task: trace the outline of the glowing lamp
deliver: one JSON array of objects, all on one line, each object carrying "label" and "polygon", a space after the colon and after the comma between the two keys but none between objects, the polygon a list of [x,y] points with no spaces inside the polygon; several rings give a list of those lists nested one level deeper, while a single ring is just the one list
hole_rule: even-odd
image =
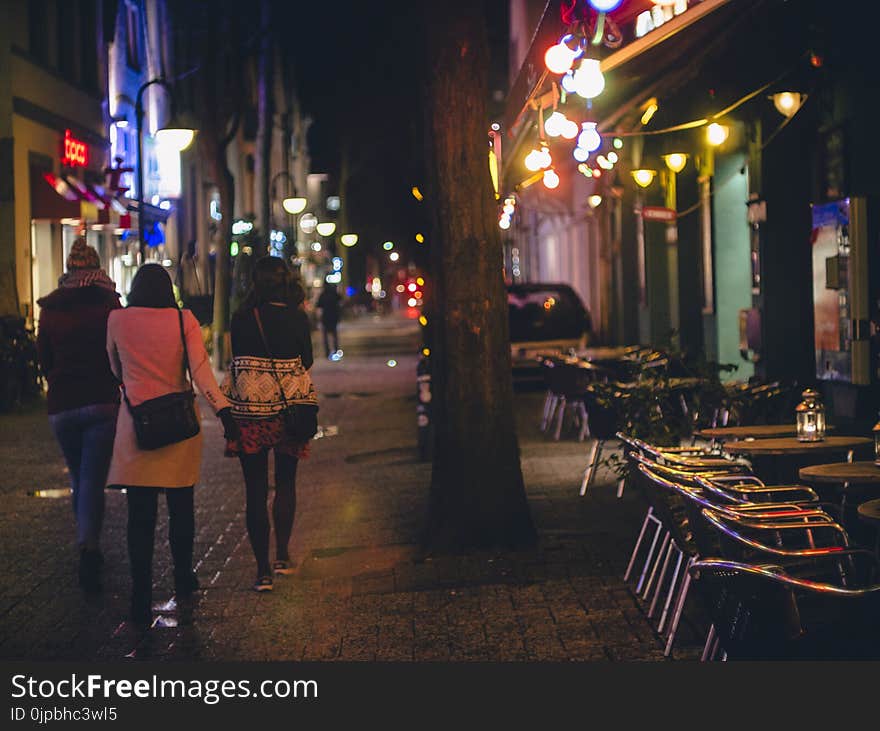
[{"label": "glowing lamp", "polygon": [[563,114],[555,110],[547,119],[545,122],[544,127],[546,134],[552,137],[556,137],[561,134],[563,125],[568,121]]},{"label": "glowing lamp", "polygon": [[299,224],[302,231],[307,234],[312,234],[315,230],[318,222],[316,217],[312,214],[306,214],[301,217]]},{"label": "glowing lamp", "polygon": [[572,153],[575,160],[581,163],[586,162],[589,157],[589,152],[585,149],[581,147],[576,147]]},{"label": "glowing lamp", "polygon": [[552,158],[548,149],[545,145],[538,153],[538,159],[540,168],[548,168],[552,163]]},{"label": "glowing lamp", "polygon": [[598,12],[609,12],[614,10],[621,4],[622,0],[588,0],[590,6]]},{"label": "glowing lamp", "polygon": [[605,156],[599,155],[596,161],[599,167],[605,170],[610,170],[613,168],[613,164]]},{"label": "glowing lamp", "polygon": [[610,151],[607,155],[607,160],[613,164],[615,164],[619,161],[619,157],[617,153],[613,151]]},{"label": "glowing lamp", "polygon": [[415,236],[415,240],[420,244],[424,243],[425,239],[424,235],[418,232]]},{"label": "glowing lamp", "polygon": [[543,175],[543,183],[545,187],[549,189],[553,189],[557,188],[560,182],[560,179],[558,175],[554,170],[550,169],[545,171]]},{"label": "glowing lamp", "polygon": [[333,222],[321,222],[316,225],[316,229],[319,235],[326,237],[331,236],[335,232],[336,228],[336,224]]},{"label": "glowing lamp", "polygon": [[307,205],[307,199],[300,197],[283,198],[282,206],[287,213],[293,215],[298,215],[304,210]]},{"label": "glowing lamp", "polygon": [[663,159],[668,168],[674,173],[678,173],[682,171],[686,165],[687,161],[687,155],[683,153],[672,153],[663,156]]},{"label": "glowing lamp", "polygon": [[578,138],[578,146],[589,152],[593,152],[599,148],[601,144],[601,137],[597,131],[595,122],[584,122],[582,125],[582,130]]},{"label": "glowing lamp", "polygon": [[393,242],[389,241],[387,241],[383,243],[383,249],[387,251],[388,251],[392,250],[394,246]]},{"label": "glowing lamp", "polygon": [[639,186],[646,189],[653,181],[656,175],[656,171],[648,169],[638,169],[632,171],[632,177]]},{"label": "glowing lamp", "polygon": [[802,395],[802,402],[796,406],[796,419],[797,439],[803,442],[824,441],[826,428],[825,415],[825,409],[820,399],[818,392],[812,389],[806,389]]},{"label": "glowing lamp", "polygon": [[510,228],[511,222],[509,218],[505,216],[501,216],[503,217],[499,221],[499,226],[502,230],[506,230]]},{"label": "glowing lamp", "polygon": [[579,133],[579,128],[576,122],[566,119],[561,131],[561,136],[566,139],[571,140],[577,137]]},{"label": "glowing lamp", "polygon": [[617,137],[613,139],[613,147],[618,150],[623,148],[623,144],[624,144],[622,139],[618,137]]},{"label": "glowing lamp", "polygon": [[602,195],[595,194],[588,197],[588,203],[590,207],[595,209],[597,207],[602,203]]},{"label": "glowing lamp", "polygon": [[586,99],[591,99],[600,95],[604,89],[605,85],[605,80],[600,68],[600,64],[598,59],[588,59],[583,60],[579,68],[574,75],[574,84],[576,93]]},{"label": "glowing lamp", "polygon": [[339,238],[342,244],[347,247],[352,247],[357,243],[358,239],[358,234],[344,234]]},{"label": "glowing lamp", "polygon": [[786,117],[790,118],[799,110],[806,98],[806,95],[793,92],[781,92],[771,96],[775,107],[779,113]]},{"label": "glowing lamp", "polygon": [[562,78],[561,81],[561,85],[564,90],[567,94],[571,94],[575,93],[574,77],[572,72],[568,71]]},{"label": "glowing lamp", "polygon": [[395,262],[399,260],[399,255],[397,252],[393,252],[389,255],[389,259],[393,262]]},{"label": "glowing lamp", "polygon": [[556,44],[548,49],[545,54],[545,63],[549,71],[555,74],[564,74],[571,69],[574,60],[578,57],[579,53],[571,49],[566,43],[567,40],[571,39],[571,35],[566,35]]},{"label": "glowing lamp", "polygon": [[512,203],[506,202],[503,207],[502,210],[504,214],[511,215],[514,213],[515,207]]},{"label": "glowing lamp", "polygon": [[707,140],[710,145],[718,146],[724,143],[729,134],[729,128],[723,125],[716,123],[712,123],[706,128]]},{"label": "glowing lamp", "polygon": [[542,158],[539,151],[533,149],[525,158],[525,167],[530,171],[535,172],[542,168],[541,164]]},{"label": "glowing lamp", "polygon": [[158,130],[155,134],[155,138],[157,143],[180,152],[186,149],[192,143],[195,134],[195,130],[182,124],[173,124],[170,121],[167,126]]}]

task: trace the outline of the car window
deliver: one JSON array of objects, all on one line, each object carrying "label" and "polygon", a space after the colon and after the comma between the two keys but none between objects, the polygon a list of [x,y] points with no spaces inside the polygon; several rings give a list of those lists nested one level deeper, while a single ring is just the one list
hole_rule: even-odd
[{"label": "car window", "polygon": [[538,289],[508,289],[510,336],[511,341],[538,341],[562,339],[578,339],[589,327],[585,310],[574,291],[549,287]]}]

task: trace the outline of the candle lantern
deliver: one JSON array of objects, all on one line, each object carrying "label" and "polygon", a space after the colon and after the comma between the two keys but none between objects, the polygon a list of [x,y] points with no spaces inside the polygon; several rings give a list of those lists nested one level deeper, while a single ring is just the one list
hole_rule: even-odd
[{"label": "candle lantern", "polygon": [[873,428],[873,433],[875,452],[875,464],[880,466],[880,422],[879,420]]},{"label": "candle lantern", "polygon": [[799,441],[805,442],[820,441],[824,439],[826,430],[825,415],[825,410],[818,393],[812,389],[806,389],[802,395],[802,402],[797,405],[796,412],[797,437]]}]

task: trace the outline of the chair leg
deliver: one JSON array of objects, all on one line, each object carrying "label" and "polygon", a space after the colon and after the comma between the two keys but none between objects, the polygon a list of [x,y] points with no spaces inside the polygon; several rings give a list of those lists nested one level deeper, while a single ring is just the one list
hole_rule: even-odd
[{"label": "chair leg", "polygon": [[716,631],[713,623],[709,628],[701,657],[701,662],[705,662],[710,660],[714,648]]},{"label": "chair leg", "polygon": [[673,648],[675,636],[680,623],[684,605],[688,594],[691,582],[691,577],[688,568],[696,561],[695,557],[691,557],[688,561],[685,570],[685,577],[679,592],[676,602],[665,650],[664,655],[668,657]]},{"label": "chair leg", "polygon": [[624,582],[628,581],[634,565],[638,551],[640,547],[649,523],[652,520],[657,522],[657,519],[653,517],[653,508],[649,507],[644,519],[635,545],[633,550],[625,573],[623,579]]},{"label": "chair leg", "polygon": [[642,600],[647,600],[647,599],[661,563],[661,559],[665,554],[667,545],[670,539],[670,535],[669,531],[664,531],[664,536],[662,540],[660,548],[655,561],[649,578],[642,595]]},{"label": "chair leg", "polygon": [[626,475],[618,480],[618,486],[616,495],[618,499],[621,499],[623,496],[626,484]]},{"label": "chair leg", "polygon": [[566,407],[566,396],[558,396],[558,414],[554,438],[557,442],[560,438]]},{"label": "chair leg", "polygon": [[585,404],[581,400],[577,406],[577,410],[580,415],[581,421],[581,427],[578,438],[582,442],[590,435],[588,419],[588,413]]},{"label": "chair leg", "polygon": [[682,563],[684,557],[684,553],[673,541],[673,545],[678,552],[678,557],[672,577],[666,599],[658,626],[658,632],[662,634],[666,625],[666,621],[669,615],[669,611],[678,581]]},{"label": "chair leg", "polygon": [[542,417],[540,428],[542,432],[546,432],[550,422],[551,413],[554,410],[556,398],[552,391],[548,390],[545,400]]},{"label": "chair leg", "polygon": [[641,572],[641,574],[635,590],[636,594],[640,593],[646,577],[647,572],[652,563],[652,560],[656,546],[663,528],[662,524],[658,521],[657,529]]},{"label": "chair leg", "polygon": [[674,548],[674,542],[670,538],[661,570],[647,616],[651,618],[654,616],[660,596],[662,592],[671,557],[672,552]]},{"label": "chair leg", "polygon": [[592,484],[594,474],[601,452],[602,444],[602,440],[596,440],[590,450],[586,469],[585,469],[580,491],[581,496],[585,495],[589,486]]}]

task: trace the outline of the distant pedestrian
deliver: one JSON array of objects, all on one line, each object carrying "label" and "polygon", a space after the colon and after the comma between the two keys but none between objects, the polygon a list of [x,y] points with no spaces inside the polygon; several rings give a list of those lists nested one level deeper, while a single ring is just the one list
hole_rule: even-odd
[{"label": "distant pedestrian", "polygon": [[[321,320],[325,353],[328,359],[339,351],[337,328],[340,317],[340,306],[341,298],[334,284],[325,281],[323,290],[315,306],[321,310]],[[330,346],[330,339],[333,343],[332,350]]]},{"label": "distant pedestrian", "polygon": [[235,437],[237,427],[231,416],[230,405],[217,386],[197,319],[187,310],[180,311],[175,301],[170,277],[160,264],[145,264],[135,274],[126,309],[113,313],[108,322],[107,349],[112,370],[123,383],[124,393],[131,406],[120,409],[108,485],[126,489],[128,510],[128,548],[132,580],[131,619],[138,626],[149,626],[151,621],[152,567],[158,496],[160,492],[165,492],[169,515],[169,541],[174,567],[175,590],[178,597],[188,597],[199,587],[192,568],[194,529],[193,487],[200,476],[202,434],[156,449],[142,449],[138,444],[131,409],[149,400],[188,389],[184,355],[185,351],[192,379],[222,421],[227,435]]},{"label": "distant pedestrian", "polygon": [[103,559],[100,549],[100,539],[104,510],[104,488],[111,457],[119,403],[118,383],[111,371],[106,350],[107,323],[110,312],[121,307],[115,285],[101,268],[97,251],[79,237],[71,248],[67,261],[67,273],[60,278],[58,288],[37,302],[41,309],[37,339],[39,363],[48,383],[48,411],[51,428],[62,449],[72,485],[72,501],[79,552],[79,584],[87,591],[100,591]]},{"label": "distant pedestrian", "polygon": [[[254,264],[252,289],[231,319],[232,361],[224,389],[233,405],[233,413],[240,427],[241,437],[227,443],[227,455],[240,458],[246,489],[246,519],[248,534],[257,564],[257,577],[252,589],[260,592],[273,590],[273,575],[291,574],[297,568],[288,551],[297,507],[295,485],[299,459],[307,455],[308,440],[295,440],[285,428],[284,411],[289,404],[317,404],[309,372],[313,359],[308,316],[300,305],[305,297],[301,288],[293,281],[284,260],[274,257],[263,257]],[[272,510],[275,538],[275,562],[270,564],[270,524],[267,503],[269,487],[268,461],[270,449],[274,452],[275,488]]]}]

